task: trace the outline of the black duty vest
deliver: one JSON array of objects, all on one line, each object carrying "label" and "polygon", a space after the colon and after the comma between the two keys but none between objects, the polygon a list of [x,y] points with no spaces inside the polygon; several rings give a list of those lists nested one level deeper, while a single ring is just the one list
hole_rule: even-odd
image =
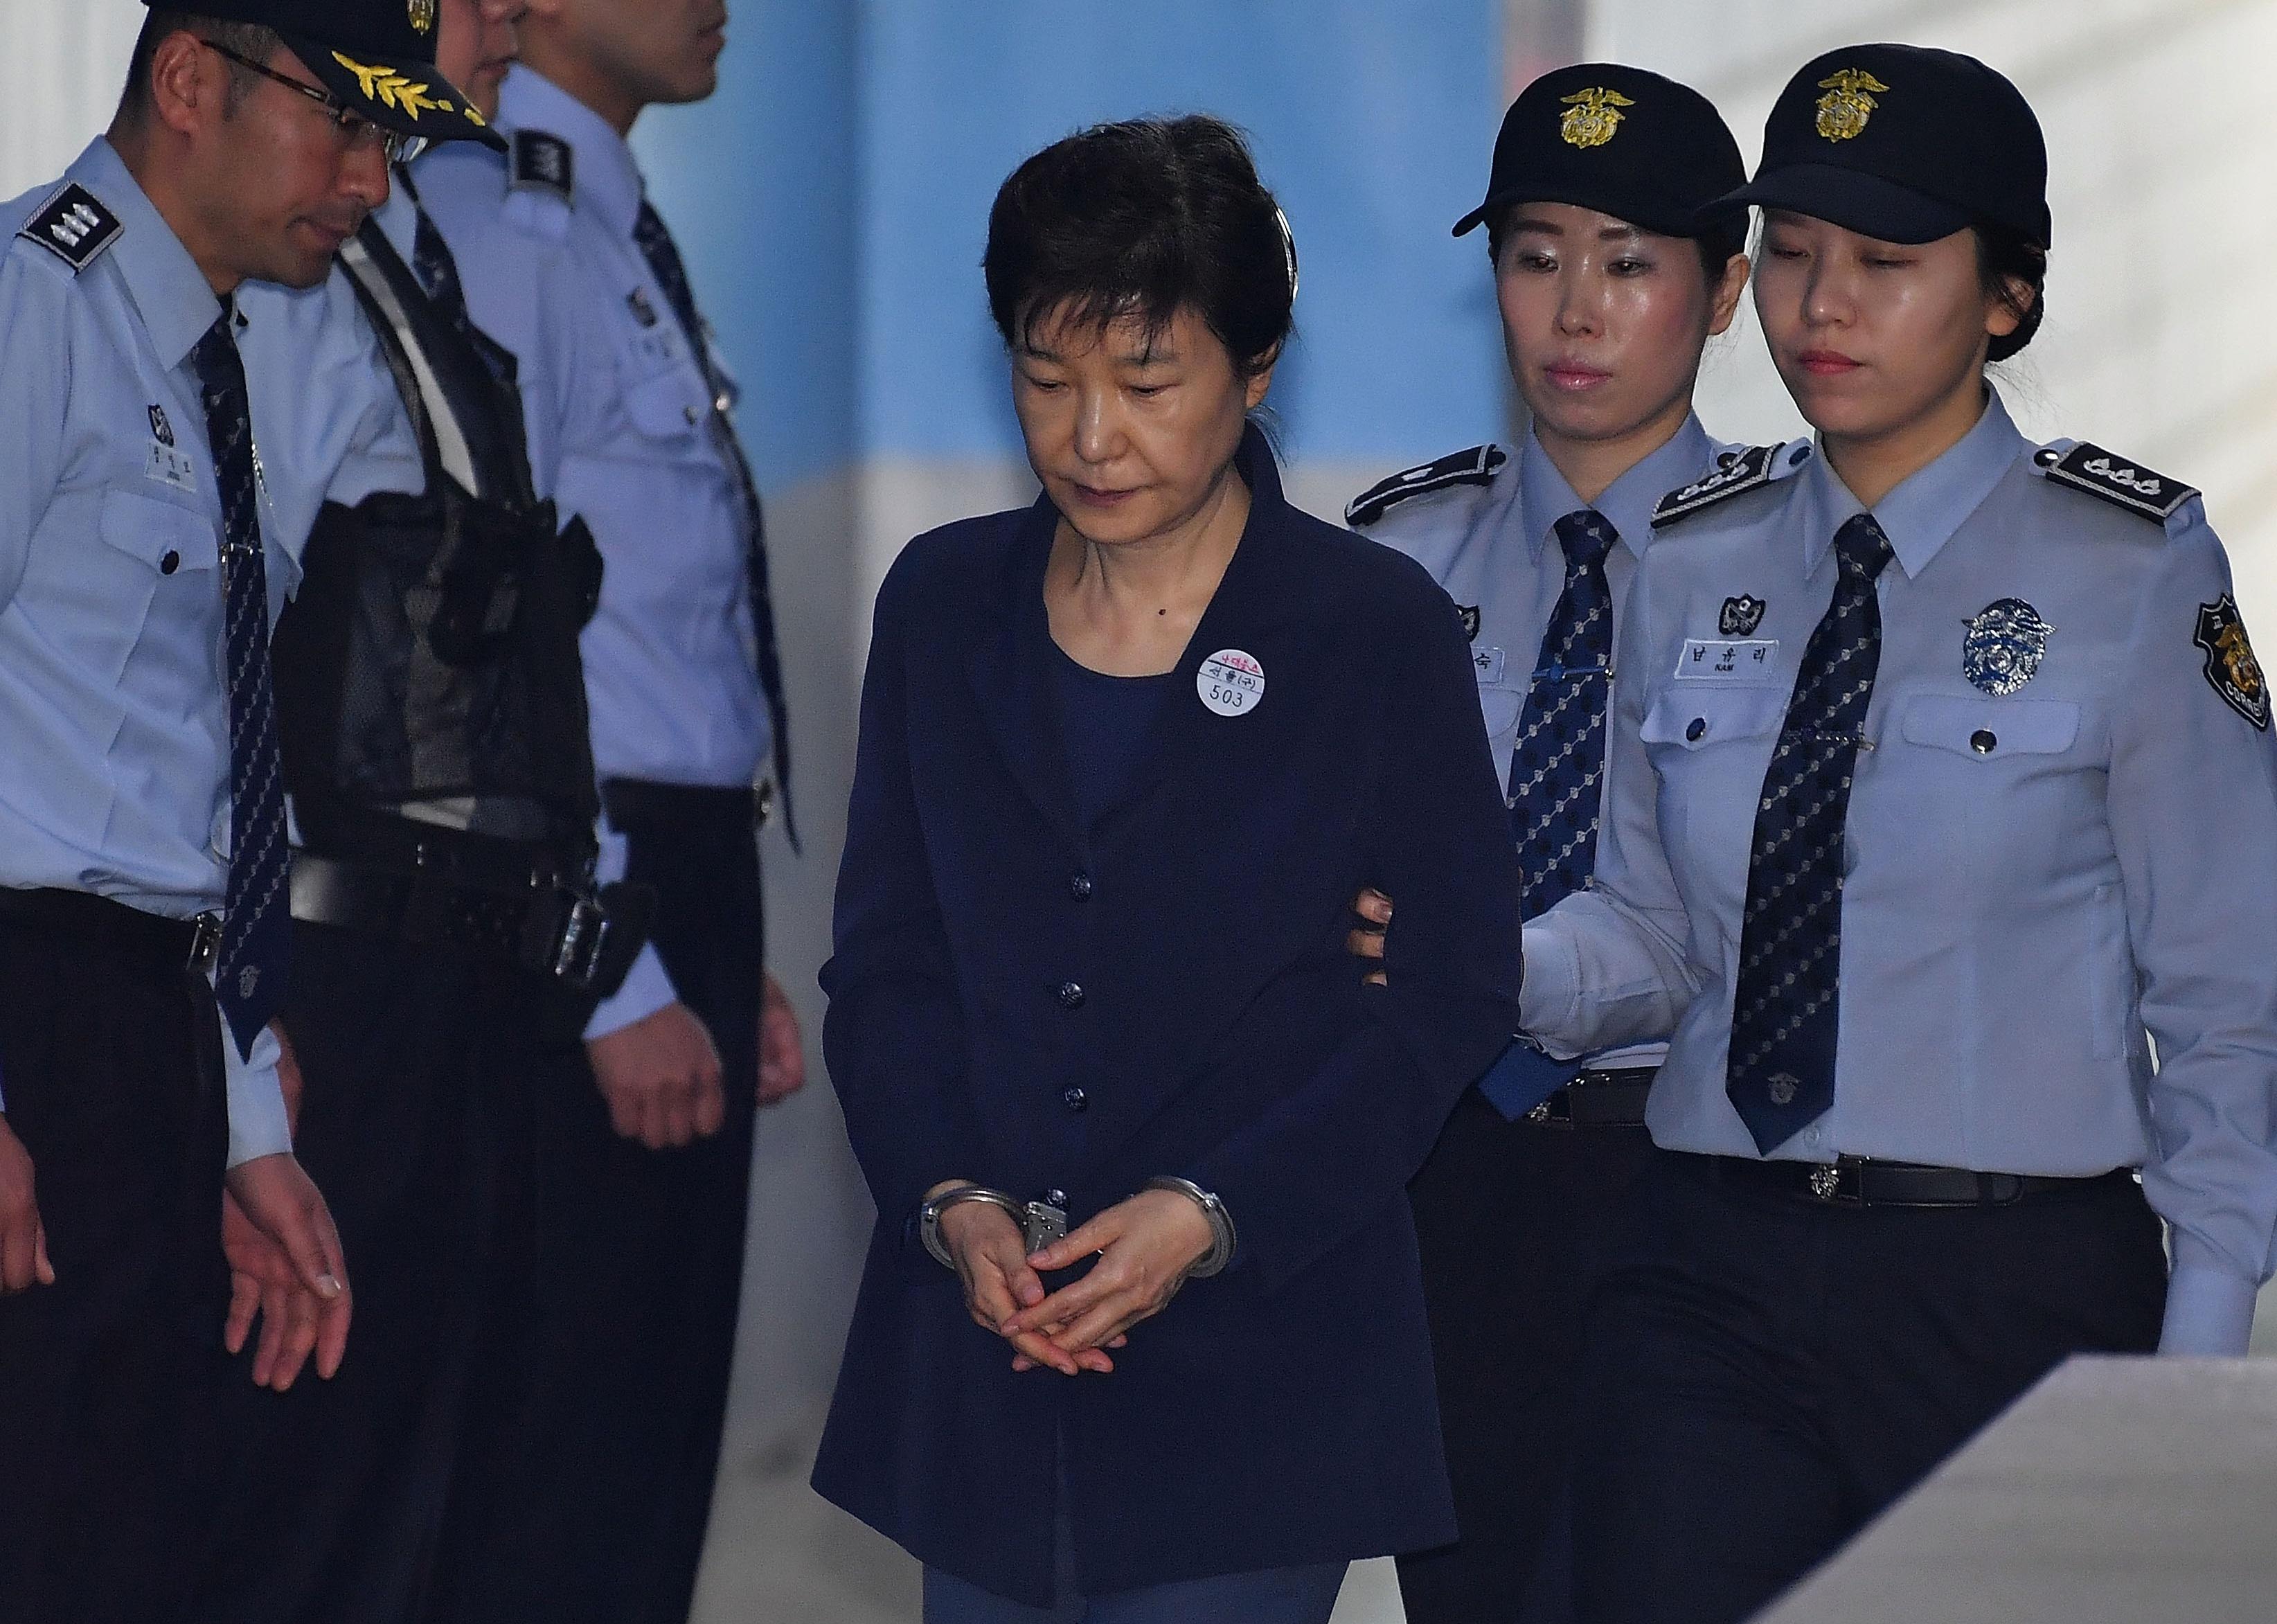
[{"label": "black duty vest", "polygon": [[581,520],[559,531],[553,505],[535,498],[512,357],[494,347],[489,359],[437,309],[376,224],[369,220],[339,257],[377,337],[418,438],[426,477],[423,494],[376,493],[352,509],[327,502],[314,526],[303,560],[304,581],[274,634],[276,681],[287,785],[306,848],[352,861],[371,842],[375,818],[452,828],[497,839],[540,842],[590,857],[597,799],[578,636],[598,605],[602,560]]}]

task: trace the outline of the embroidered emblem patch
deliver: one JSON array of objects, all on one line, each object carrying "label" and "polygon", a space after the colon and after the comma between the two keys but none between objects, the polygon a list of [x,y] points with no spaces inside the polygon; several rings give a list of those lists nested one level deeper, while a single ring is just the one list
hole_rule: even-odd
[{"label": "embroidered emblem patch", "polygon": [[176,446],[177,441],[168,416],[161,404],[153,403],[148,408],[148,416],[153,436],[160,445],[171,449]]},{"label": "embroidered emblem patch", "polygon": [[430,83],[414,81],[400,71],[386,65],[365,65],[335,50],[332,58],[356,78],[360,90],[367,99],[402,113],[415,123],[424,110],[449,113],[455,111],[453,103],[431,96]]},{"label": "embroidered emblem patch", "polygon": [[39,244],[60,258],[76,272],[82,271],[123,234],[124,225],[92,194],[75,182],[65,187],[25,224],[17,235]]},{"label": "embroidered emblem patch", "polygon": [[2254,653],[2233,597],[2226,592],[2216,603],[2200,605],[2193,641],[2205,652],[2205,673],[2209,683],[2224,701],[2258,730],[2267,732],[2271,722],[2271,703],[2265,676]]},{"label": "embroidered emblem patch", "polygon": [[1760,625],[1766,607],[1764,602],[1747,594],[1725,599],[1719,617],[1719,633],[1725,637],[1750,637]]},{"label": "embroidered emblem patch", "polygon": [[2008,598],[1995,601],[1967,621],[1962,654],[1963,675],[1977,690],[1995,697],[2009,697],[2019,691],[2035,676],[2046,653],[2050,634],[2055,629],[2040,616],[2033,606],[2019,599]]},{"label": "embroidered emblem patch", "polygon": [[1853,139],[1863,132],[1878,104],[1873,95],[1889,93],[1891,88],[1867,72],[1845,68],[1818,84],[1829,93],[1818,101],[1816,126],[1818,133],[1830,142]]},{"label": "embroidered emblem patch", "polygon": [[1621,110],[1634,105],[1633,100],[1608,88],[1590,88],[1560,99],[1567,110],[1561,118],[1560,136],[1567,145],[1584,149],[1603,146],[1612,140],[1623,119]]},{"label": "embroidered emblem patch", "polygon": [[1459,616],[1468,640],[1475,644],[1481,629],[1481,606],[1458,606]]}]

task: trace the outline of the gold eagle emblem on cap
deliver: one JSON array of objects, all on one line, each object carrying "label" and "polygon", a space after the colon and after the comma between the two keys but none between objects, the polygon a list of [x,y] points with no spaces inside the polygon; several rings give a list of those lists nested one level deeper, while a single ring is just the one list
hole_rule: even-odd
[{"label": "gold eagle emblem on cap", "polygon": [[438,0],[408,0],[409,21],[415,31],[421,35],[430,34],[434,28],[438,20]]},{"label": "gold eagle emblem on cap", "polygon": [[1620,110],[1634,105],[1634,101],[1607,88],[1588,88],[1560,99],[1567,110],[1561,118],[1560,135],[1566,143],[1582,150],[1602,146],[1611,141],[1624,118]]},{"label": "gold eagle emblem on cap", "polygon": [[1845,69],[1819,82],[1819,87],[1829,93],[1816,103],[1816,133],[1832,142],[1854,138],[1863,131],[1878,103],[1873,99],[1876,93],[1887,94],[1891,88],[1870,73],[1861,70]]}]

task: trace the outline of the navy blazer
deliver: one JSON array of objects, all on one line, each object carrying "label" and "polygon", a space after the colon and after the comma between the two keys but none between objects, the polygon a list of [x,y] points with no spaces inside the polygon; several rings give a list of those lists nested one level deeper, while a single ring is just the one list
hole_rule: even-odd
[{"label": "navy blazer", "polygon": [[[1269,447],[1253,428],[1238,457],[1253,513],[1121,802],[1082,825],[1061,742],[1043,581],[1057,515],[1048,502],[934,530],[907,547],[879,592],[836,919],[823,1050],[879,1215],[814,1486],[928,1562],[1006,1597],[1051,1600],[1055,1466],[1062,1461],[1085,1593],[1427,1547],[1453,1538],[1413,1233],[1404,1193],[1458,1098],[1518,1029],[1519,882],[1459,615],[1412,560],[1308,517],[1285,502]],[[1025,1197],[1061,1189],[1078,1224],[1161,1173],[1185,1176],[1223,1196],[1239,1231],[1235,1262],[1136,1329],[1109,1376],[1010,1372],[1010,1346],[970,1321],[956,1281],[913,1238],[913,1211],[933,1184],[965,1178]],[[1354,893],[1370,883],[1397,898],[1385,987],[1367,987],[1344,946]],[[1263,667],[1264,695],[1238,715],[1217,714],[1196,687],[1204,661],[1237,649]]]}]

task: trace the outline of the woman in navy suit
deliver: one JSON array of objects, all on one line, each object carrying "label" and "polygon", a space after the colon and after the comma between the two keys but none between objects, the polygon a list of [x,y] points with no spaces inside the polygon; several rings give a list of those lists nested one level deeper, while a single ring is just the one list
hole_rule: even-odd
[{"label": "woman in navy suit", "polygon": [[[1003,187],[992,217],[986,271],[1040,499],[1031,508],[953,524],[910,544],[879,593],[831,964],[824,1052],[880,1214],[815,1486],[922,1559],[932,1620],[1325,1621],[1349,1561],[1452,1538],[1406,1185],[1458,1096],[1516,1029],[1519,885],[1458,614],[1420,566],[1291,507],[1265,437],[1252,424],[1291,328],[1296,253],[1238,133],[1212,119],[1102,126],[1032,156]],[[1360,885],[1399,896],[1389,987],[1365,986],[1341,948]]]}]

